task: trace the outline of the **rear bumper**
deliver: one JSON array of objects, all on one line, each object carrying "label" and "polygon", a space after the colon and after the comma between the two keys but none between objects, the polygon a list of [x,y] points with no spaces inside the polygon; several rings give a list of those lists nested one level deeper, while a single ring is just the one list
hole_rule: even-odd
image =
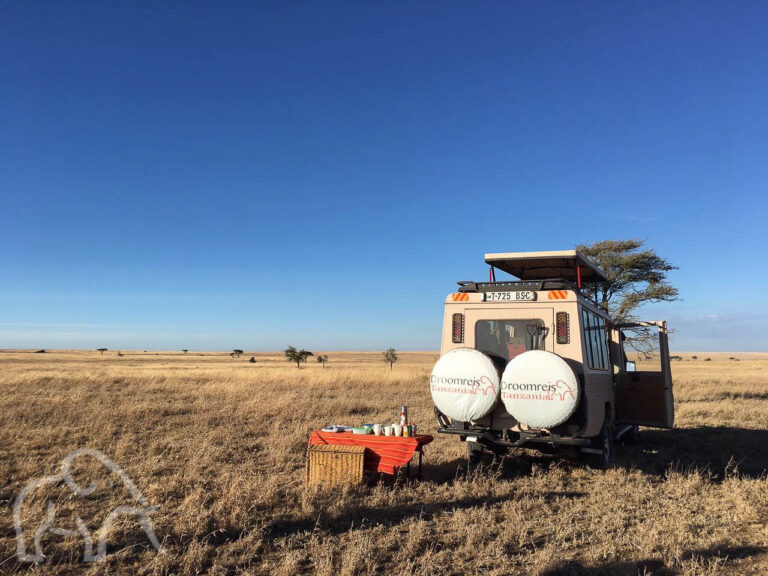
[{"label": "rear bumper", "polygon": [[490,446],[522,447],[528,444],[577,446],[585,446],[590,443],[590,439],[572,437],[568,437],[551,434],[520,432],[505,430],[503,434],[498,435],[483,429],[474,429],[470,428],[464,429],[449,427],[439,427],[437,433],[457,435],[463,440],[470,438],[479,443]]},{"label": "rear bumper", "polygon": [[509,429],[501,430],[494,430],[473,426],[469,423],[452,421],[436,409],[435,410],[439,425],[436,431],[441,434],[458,435],[462,441],[473,441],[492,448],[497,447],[501,448],[554,445],[569,446],[586,446],[591,443],[591,439],[549,433],[542,431],[517,431]]}]

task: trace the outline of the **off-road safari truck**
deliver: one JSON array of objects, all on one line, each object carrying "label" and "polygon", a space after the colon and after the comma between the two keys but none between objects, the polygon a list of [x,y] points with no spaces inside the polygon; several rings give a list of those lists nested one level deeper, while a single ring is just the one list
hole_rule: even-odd
[{"label": "off-road safari truck", "polygon": [[[569,251],[485,254],[485,262],[490,265],[488,282],[461,281],[458,290],[446,298],[441,353],[429,381],[440,433],[453,434],[467,443],[470,462],[487,452],[502,453],[513,447],[542,448],[569,446],[591,455],[599,464],[610,464],[616,439],[637,440],[638,425],[665,428],[673,427],[674,411],[666,321],[618,325],[596,301],[589,298],[591,286],[606,279],[603,271],[576,250]],[[658,331],[658,371],[637,371],[624,349],[625,331],[640,328]],[[496,270],[510,274],[518,280],[496,281]]]}]

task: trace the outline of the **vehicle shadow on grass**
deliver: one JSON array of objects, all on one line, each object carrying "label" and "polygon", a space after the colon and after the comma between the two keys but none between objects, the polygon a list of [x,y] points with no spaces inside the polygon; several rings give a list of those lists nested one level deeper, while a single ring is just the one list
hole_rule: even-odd
[{"label": "vehicle shadow on grass", "polygon": [[[768,430],[704,426],[695,428],[655,429],[641,429],[639,444],[629,445],[618,442],[615,448],[614,467],[639,470],[650,475],[663,477],[672,469],[681,471],[695,469],[708,471],[714,481],[719,481],[730,475],[736,474],[751,478],[758,478],[768,474]],[[578,455],[576,450],[562,449],[548,451],[524,449],[510,451],[505,457],[486,457],[483,466],[504,478],[528,475],[535,466],[546,468],[559,465],[570,466],[590,466],[594,459]],[[465,478],[467,473],[467,459],[459,459],[437,464],[425,464],[423,478],[427,481],[446,483],[459,478]]]},{"label": "vehicle shadow on grass", "polygon": [[765,475],[768,470],[768,430],[705,426],[694,428],[677,428],[669,430],[642,429],[640,433],[640,442],[634,446],[617,445],[616,464],[623,467],[638,469],[648,474],[663,475],[671,468],[684,470],[693,468],[709,470],[715,480],[721,480],[730,473],[755,478]]},{"label": "vehicle shadow on grass", "polygon": [[[656,576],[676,576],[682,572],[667,565],[662,559],[651,558],[637,561],[612,561],[595,565],[589,565],[577,560],[563,561],[539,574],[542,576],[635,576],[639,574],[652,574]],[[764,555],[768,549],[760,546],[733,546],[717,545],[709,548],[687,551],[682,555],[681,560],[688,560],[695,557],[704,560],[721,559],[726,565],[736,561],[747,561],[755,556]]]},{"label": "vehicle shadow on grass", "polygon": [[[714,481],[721,480],[731,473],[754,478],[764,476],[768,470],[768,430],[705,426],[694,428],[680,428],[669,430],[642,429],[638,445],[617,445],[615,466],[663,477],[672,469],[679,470],[699,469],[708,470]],[[494,497],[472,497],[448,502],[402,504],[384,508],[374,507],[357,507],[332,515],[321,514],[315,518],[277,518],[266,527],[265,536],[271,540],[292,534],[318,529],[335,534],[345,532],[354,524],[394,526],[410,518],[418,517],[429,520],[438,514],[485,505],[493,505],[506,499]],[[581,459],[568,458],[564,463],[563,452],[541,453],[531,450],[517,450],[505,457],[487,462],[481,470],[467,472],[467,460],[463,458],[437,463],[424,462],[423,482],[442,484],[466,480],[467,475],[487,473],[496,474],[503,478],[517,477],[529,474],[535,466],[546,467],[565,465],[582,466],[588,465]],[[591,575],[611,573],[611,566],[598,568],[584,567],[580,573]],[[579,492],[553,492],[544,497],[559,498],[577,498],[585,495]],[[675,572],[653,572],[661,574],[672,574]],[[628,567],[640,565],[632,562]],[[570,573],[560,571],[549,574]]]}]

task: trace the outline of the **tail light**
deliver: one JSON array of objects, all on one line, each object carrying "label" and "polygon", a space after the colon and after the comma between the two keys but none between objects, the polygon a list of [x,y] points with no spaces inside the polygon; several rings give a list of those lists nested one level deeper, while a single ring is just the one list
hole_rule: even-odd
[{"label": "tail light", "polygon": [[570,341],[570,336],[569,315],[565,312],[558,312],[556,315],[556,340],[557,344],[568,344]]},{"label": "tail light", "polygon": [[464,315],[461,313],[454,313],[452,317],[452,343],[464,343]]}]

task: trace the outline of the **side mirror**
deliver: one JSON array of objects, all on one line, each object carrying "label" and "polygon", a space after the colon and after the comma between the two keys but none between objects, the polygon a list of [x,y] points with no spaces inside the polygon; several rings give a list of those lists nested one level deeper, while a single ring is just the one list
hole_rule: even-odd
[{"label": "side mirror", "polygon": [[626,361],[625,366],[625,371],[628,372],[635,372],[636,370],[636,362],[634,361]]}]

